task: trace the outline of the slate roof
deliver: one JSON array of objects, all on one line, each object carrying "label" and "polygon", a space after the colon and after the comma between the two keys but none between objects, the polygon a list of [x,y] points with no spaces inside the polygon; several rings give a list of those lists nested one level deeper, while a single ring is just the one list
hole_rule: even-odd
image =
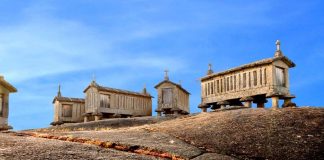
[{"label": "slate roof", "polygon": [[3,76],[0,76],[0,85],[1,85],[8,90],[10,91],[8,92],[14,93],[12,92],[17,92],[17,89],[9,83],[10,82],[5,81]]},{"label": "slate roof", "polygon": [[81,98],[77,98],[65,97],[60,97],[56,96],[53,101],[54,104],[56,100],[62,102],[74,102],[81,103],[85,103],[85,99]]},{"label": "slate roof", "polygon": [[206,77],[201,78],[201,81],[217,76],[224,75],[233,72],[241,70],[248,68],[256,67],[259,66],[272,63],[276,61],[281,60],[285,63],[291,68],[296,66],[296,64],[290,60],[290,59],[285,56],[281,56],[277,57],[269,58],[253,62],[253,63],[246,64],[238,67],[232,68],[228,70],[222,72],[214,73],[210,75],[204,76]]},{"label": "slate roof", "polygon": [[164,80],[162,81],[155,86],[155,88],[157,88],[164,83],[170,83],[176,86],[183,91],[188,94],[191,94],[180,85],[169,80]]},{"label": "slate roof", "polygon": [[148,97],[153,98],[150,94],[146,94],[138,92],[136,92],[125,90],[119,89],[108,87],[101,86],[96,83],[97,82],[93,82],[83,91],[86,92],[91,86],[92,88],[92,86],[97,88],[100,91],[105,91],[117,93],[126,94],[140,96],[144,97]]}]

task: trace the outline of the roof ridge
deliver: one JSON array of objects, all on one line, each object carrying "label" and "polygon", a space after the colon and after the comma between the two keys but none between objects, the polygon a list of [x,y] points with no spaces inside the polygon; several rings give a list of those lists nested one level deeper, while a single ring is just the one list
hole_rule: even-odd
[{"label": "roof ridge", "polygon": [[295,63],[291,61],[288,57],[284,56],[280,56],[278,57],[272,57],[263,59],[249,63],[244,64],[236,67],[230,68],[224,71],[218,72],[216,72],[210,75],[204,76],[201,80],[207,79],[211,77],[213,77],[219,75],[226,74],[231,72],[235,72],[235,71],[243,69],[248,68],[254,67],[255,65],[259,65],[271,63],[278,60],[282,60],[287,61],[285,62],[290,64],[287,64],[291,67],[295,67]]},{"label": "roof ridge", "polygon": [[5,88],[9,90],[9,92],[17,92],[17,89],[15,87],[5,80],[3,76],[0,78],[0,84],[4,86]]},{"label": "roof ridge", "polygon": [[115,88],[109,87],[104,86],[97,84],[97,87],[102,88],[108,90],[110,90],[124,93],[129,94],[144,96],[145,96],[149,97],[147,96],[153,97],[148,93],[144,94],[144,93],[133,91],[122,89]]},{"label": "roof ridge", "polygon": [[172,84],[177,86],[178,87],[182,90],[189,94],[191,93],[189,92],[185,89],[182,87],[182,85],[176,83],[169,80],[164,80],[160,82],[154,87],[156,88],[162,84],[163,83],[168,82]]}]

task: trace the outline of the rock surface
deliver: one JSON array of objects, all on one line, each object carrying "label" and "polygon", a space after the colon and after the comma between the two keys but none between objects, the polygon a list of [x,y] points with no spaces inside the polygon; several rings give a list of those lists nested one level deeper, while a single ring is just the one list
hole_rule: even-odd
[{"label": "rock surface", "polygon": [[[324,108],[285,108],[280,110],[262,109],[242,109],[203,113],[193,116],[186,116],[153,124],[138,126],[127,127],[123,124],[122,127],[111,127],[103,124],[98,125],[95,132],[92,127],[84,128],[84,124],[74,124],[72,128],[63,130],[47,129],[23,131],[21,135],[38,135],[45,134],[51,136],[43,136],[43,138],[34,138],[30,136],[22,137],[17,132],[15,137],[9,133],[0,135],[0,157],[12,159],[128,159],[158,159],[163,155],[173,155],[162,157],[176,160],[185,159],[203,160],[232,159],[323,159],[324,119]],[[119,148],[104,148],[99,145],[95,145],[83,144],[75,142],[68,142],[67,138],[57,140],[45,139],[52,136],[57,137],[84,138],[99,142],[109,142],[109,144],[118,144]],[[140,152],[129,153],[139,148]],[[82,127],[82,131],[76,131],[78,127]]]},{"label": "rock surface", "polygon": [[74,130],[76,131],[81,130],[94,130],[102,128],[106,129],[107,128],[111,128],[109,129],[124,127],[138,126],[148,124],[153,124],[158,123],[164,121],[171,120],[177,118],[174,116],[170,116],[166,117],[142,117],[126,118],[122,118],[106,119],[98,121],[94,121],[83,123],[67,123],[62,125],[49,127],[50,128],[38,129],[39,131],[46,130],[53,130],[57,131]]},{"label": "rock surface", "polygon": [[241,159],[249,158],[254,159],[317,159],[324,158],[321,153],[324,153],[323,143],[324,139],[324,108],[286,108],[278,110],[264,109],[248,109],[203,113],[199,115],[187,118],[172,120],[174,121],[163,122],[158,125],[151,125],[151,129],[160,132],[164,132],[179,138],[195,146],[204,148],[208,151],[225,155],[231,155]]},{"label": "rock surface", "polygon": [[194,160],[237,160],[234,158],[229,156],[217,154],[218,153],[206,153],[193,159]]},{"label": "rock surface", "polygon": [[202,154],[202,150],[196,147],[174,137],[164,133],[156,132],[151,132],[144,129],[146,128],[128,128],[130,129],[125,129],[105,131],[86,131],[72,132],[54,133],[54,135],[66,136],[79,137],[94,139],[103,141],[107,141],[125,145],[128,146],[133,146],[147,148],[165,152],[182,157],[189,158],[195,157]]},{"label": "rock surface", "polygon": [[91,145],[74,143],[55,140],[41,139],[43,138],[25,137],[13,136],[9,134],[0,133],[0,159],[35,159],[39,160],[50,159],[60,159],[64,160],[69,159],[100,159],[104,160],[108,159],[117,160],[123,159],[136,160],[148,160],[159,159],[154,157],[135,154],[133,153],[123,152],[109,149],[105,149]]}]

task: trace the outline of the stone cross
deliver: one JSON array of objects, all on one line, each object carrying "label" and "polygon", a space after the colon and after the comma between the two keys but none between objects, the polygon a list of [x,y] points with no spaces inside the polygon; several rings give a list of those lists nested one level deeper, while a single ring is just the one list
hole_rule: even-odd
[{"label": "stone cross", "polygon": [[143,93],[146,94],[147,93],[146,84],[144,84]]},{"label": "stone cross", "polygon": [[168,73],[169,71],[167,69],[163,72],[165,72],[165,78],[164,76],[165,80],[169,80]]},{"label": "stone cross", "polygon": [[212,67],[212,63],[211,65],[209,62],[208,67],[207,75],[209,75],[213,73]]},{"label": "stone cross", "polygon": [[208,64],[208,70],[212,70],[212,64]]},{"label": "stone cross", "polygon": [[276,42],[277,51],[281,50],[280,49],[280,41],[278,39]]},{"label": "stone cross", "polygon": [[58,95],[56,96],[61,97],[61,85],[59,83],[58,90]]}]

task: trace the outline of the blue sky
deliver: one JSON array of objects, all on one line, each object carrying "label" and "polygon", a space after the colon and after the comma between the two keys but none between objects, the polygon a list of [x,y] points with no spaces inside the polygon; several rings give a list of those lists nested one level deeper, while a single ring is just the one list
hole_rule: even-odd
[{"label": "blue sky", "polygon": [[[83,97],[83,90],[90,82],[95,73],[98,84],[106,86],[136,91],[141,91],[145,83],[149,92],[156,97],[154,86],[163,79],[163,70],[167,68],[170,72],[170,79],[175,82],[182,81],[182,85],[191,93],[190,102],[191,112],[199,112],[197,106],[200,101],[200,87],[199,78],[206,74],[208,63],[212,63],[215,72],[273,56],[275,49],[275,40],[280,39],[283,53],[295,62],[298,66],[290,70],[291,92],[298,97],[294,100],[298,105],[324,106],[323,98],[324,64],[324,2],[319,0],[305,1],[281,1],[277,0],[265,1],[169,0],[100,0],[96,1],[86,0],[63,0],[25,1],[0,0],[0,73],[20,91],[10,96],[10,114],[9,123],[17,130],[32,128],[47,127],[53,118],[53,110],[52,99],[56,95],[58,83],[62,85],[62,96],[77,97]],[[157,100],[153,98],[153,109],[155,109]]]}]

